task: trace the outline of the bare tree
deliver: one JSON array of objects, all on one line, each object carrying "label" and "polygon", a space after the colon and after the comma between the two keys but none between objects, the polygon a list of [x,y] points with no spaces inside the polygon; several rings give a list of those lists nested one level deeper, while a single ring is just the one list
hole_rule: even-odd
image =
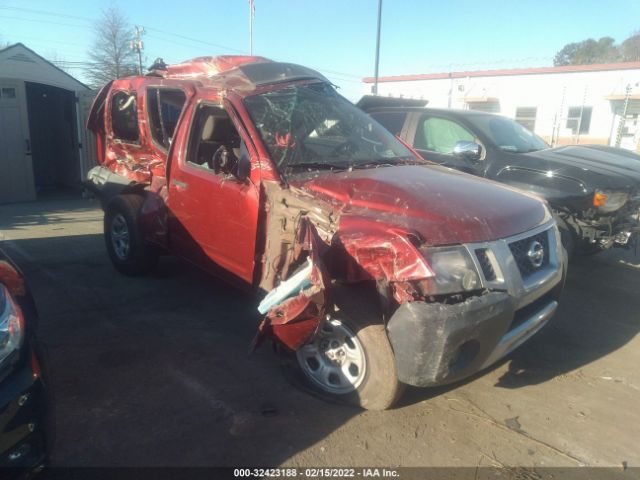
[{"label": "bare tree", "polygon": [[95,23],[95,37],[91,48],[88,53],[91,62],[84,73],[92,86],[97,88],[114,79],[136,74],[136,55],[130,46],[133,39],[133,31],[125,15],[113,5],[103,11],[101,18]]}]

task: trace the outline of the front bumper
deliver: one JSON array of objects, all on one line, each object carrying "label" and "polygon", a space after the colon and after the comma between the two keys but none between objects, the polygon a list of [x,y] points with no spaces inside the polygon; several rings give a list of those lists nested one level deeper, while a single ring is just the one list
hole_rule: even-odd
[{"label": "front bumper", "polygon": [[613,247],[628,247],[634,244],[631,239],[636,238],[640,235],[640,197],[634,197],[622,208],[618,211],[607,214],[603,214],[594,218],[584,219],[572,219],[573,223],[579,238],[586,243],[592,245],[605,249]]},{"label": "front bumper", "polygon": [[43,378],[45,365],[42,361],[45,353],[41,345],[31,340],[24,343],[22,358],[14,370],[0,382],[0,469],[11,475],[21,478],[41,469],[46,461],[52,433],[49,399],[46,380]]},{"label": "front bumper", "polygon": [[[455,304],[412,302],[401,304],[387,324],[388,335],[395,354],[398,376],[400,381],[415,386],[432,386],[454,382],[469,376],[489,366],[519,346],[543,327],[556,310],[566,274],[565,252],[561,245],[558,232],[553,224],[548,224],[524,235],[494,242],[466,246],[472,251],[487,250],[493,266],[490,277],[483,275],[485,293]],[[548,237],[549,256],[545,268],[524,274],[514,256],[510,245],[525,240],[538,238],[545,233]]]}]

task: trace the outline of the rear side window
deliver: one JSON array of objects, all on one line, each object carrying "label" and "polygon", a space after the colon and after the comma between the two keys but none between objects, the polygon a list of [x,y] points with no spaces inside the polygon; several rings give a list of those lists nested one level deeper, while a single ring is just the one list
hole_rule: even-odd
[{"label": "rear side window", "polygon": [[175,132],[176,126],[186,100],[186,96],[184,92],[180,90],[176,90],[155,88],[147,89],[147,108],[149,119],[149,124],[153,140],[159,145],[168,150]]},{"label": "rear side window", "polygon": [[475,141],[475,136],[458,123],[448,119],[423,116],[417,127],[414,147],[418,149],[447,154],[452,153],[456,143],[459,141]]},{"label": "rear side window", "polygon": [[134,143],[138,142],[139,138],[137,111],[137,105],[136,94],[133,92],[118,91],[113,94],[111,102],[111,122],[114,138],[125,142]]},{"label": "rear side window", "polygon": [[399,112],[380,112],[369,114],[371,116],[390,132],[394,135],[399,135],[404,125],[406,116],[405,113]]}]

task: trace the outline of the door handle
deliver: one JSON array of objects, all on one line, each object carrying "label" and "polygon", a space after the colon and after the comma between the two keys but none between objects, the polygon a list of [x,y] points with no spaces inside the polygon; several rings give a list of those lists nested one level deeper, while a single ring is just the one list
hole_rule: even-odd
[{"label": "door handle", "polygon": [[188,184],[185,182],[180,181],[175,179],[172,179],[171,182],[178,190],[185,190],[188,188]]},{"label": "door handle", "polygon": [[31,155],[31,146],[30,139],[25,139],[25,154],[27,155]]}]

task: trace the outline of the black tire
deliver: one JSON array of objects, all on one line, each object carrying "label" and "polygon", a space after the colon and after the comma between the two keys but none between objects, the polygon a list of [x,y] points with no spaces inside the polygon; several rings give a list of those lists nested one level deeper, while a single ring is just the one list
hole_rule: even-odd
[{"label": "black tire", "polygon": [[567,223],[564,219],[557,214],[553,215],[559,230],[561,238],[562,243],[567,253],[567,257],[571,259],[575,252],[576,240],[576,234],[573,230]]},{"label": "black tire", "polygon": [[325,388],[312,378],[304,364],[300,354],[285,354],[285,365],[296,385],[327,401],[354,405],[370,410],[384,410],[393,406],[404,390],[404,384],[398,381],[394,354],[386,333],[385,327],[378,309],[372,306],[372,295],[378,295],[373,291],[368,291],[369,296],[363,296],[359,289],[336,287],[332,292],[336,305],[336,311],[331,316],[333,322],[337,321],[353,333],[363,350],[366,367],[362,378],[356,389],[346,393],[336,393]]},{"label": "black tire", "polygon": [[[105,212],[104,223],[104,235],[108,254],[115,268],[121,273],[132,276],[144,275],[154,269],[158,260],[158,254],[155,248],[145,243],[143,231],[140,220],[140,213],[144,198],[135,194],[122,194],[114,197],[108,204]],[[117,232],[119,226],[126,226],[128,237],[128,248],[122,248],[122,242],[118,243]]]}]

